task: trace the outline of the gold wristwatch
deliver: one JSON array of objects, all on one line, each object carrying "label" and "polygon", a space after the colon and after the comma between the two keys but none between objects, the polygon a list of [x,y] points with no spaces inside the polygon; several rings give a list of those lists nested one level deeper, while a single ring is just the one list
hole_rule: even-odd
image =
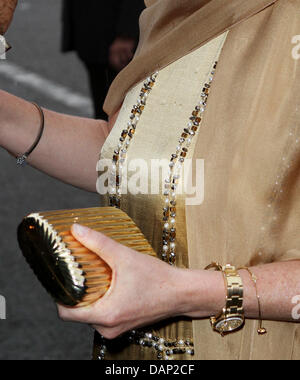
[{"label": "gold wristwatch", "polygon": [[213,269],[213,268],[223,273],[225,282],[226,290],[227,288],[226,305],[221,314],[217,316],[210,319],[213,330],[219,333],[223,337],[228,334],[236,332],[244,326],[245,320],[243,305],[243,284],[242,280],[237,271],[235,267],[230,265],[222,266],[216,263],[213,263],[207,267],[206,270]]}]

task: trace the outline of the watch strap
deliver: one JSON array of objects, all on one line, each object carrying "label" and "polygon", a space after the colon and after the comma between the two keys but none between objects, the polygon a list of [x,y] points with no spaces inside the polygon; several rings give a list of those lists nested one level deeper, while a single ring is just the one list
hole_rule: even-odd
[{"label": "watch strap", "polygon": [[222,268],[222,273],[223,272],[227,289],[226,306],[226,315],[244,315],[243,303],[243,299],[244,293],[243,284],[242,280],[235,267],[230,265],[226,265],[226,266]]}]

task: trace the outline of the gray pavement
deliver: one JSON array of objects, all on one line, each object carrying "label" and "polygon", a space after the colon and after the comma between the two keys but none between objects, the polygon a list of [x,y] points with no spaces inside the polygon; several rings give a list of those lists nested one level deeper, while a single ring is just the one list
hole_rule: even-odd
[{"label": "gray pavement", "polygon": [[[25,262],[19,250],[16,239],[16,229],[23,216],[33,211],[97,206],[98,200],[97,195],[87,193],[61,183],[40,173],[29,167],[17,168],[14,160],[4,150],[0,151],[0,294],[6,298],[7,306],[7,320],[0,320],[0,359],[28,359],[48,359],[87,360],[91,358],[92,338],[92,330],[86,326],[64,323],[58,320],[55,306]],[[61,0],[22,0],[11,29],[7,37],[13,48],[6,61],[60,85],[85,97],[89,95],[86,74],[81,63],[74,54],[64,55],[60,53],[60,40]],[[39,103],[43,106],[57,111],[85,116],[91,116],[87,107],[68,107],[41,89],[35,89],[13,78],[0,75],[0,88],[14,94]]]}]

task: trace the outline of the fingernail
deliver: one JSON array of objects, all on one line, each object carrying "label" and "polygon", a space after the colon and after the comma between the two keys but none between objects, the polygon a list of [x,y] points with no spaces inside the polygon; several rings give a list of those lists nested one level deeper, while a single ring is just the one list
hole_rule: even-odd
[{"label": "fingernail", "polygon": [[76,234],[77,235],[80,237],[84,237],[86,235],[87,231],[87,227],[81,226],[83,225],[75,224],[73,226],[73,230]]}]

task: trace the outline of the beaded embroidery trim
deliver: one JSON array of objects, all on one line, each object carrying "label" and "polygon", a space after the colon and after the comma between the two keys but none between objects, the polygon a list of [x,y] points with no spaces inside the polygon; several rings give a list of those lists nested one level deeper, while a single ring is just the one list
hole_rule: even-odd
[{"label": "beaded embroidery trim", "polygon": [[[173,360],[174,355],[182,355],[187,354],[193,356],[194,354],[194,343],[190,340],[166,340],[162,338],[156,336],[149,332],[147,333],[140,331],[136,331],[134,330],[129,333],[125,337],[128,342],[132,344],[140,345],[141,347],[152,348],[156,351],[158,360]],[[105,338],[101,337],[101,345],[98,352],[98,360],[104,360],[107,350]]]},{"label": "beaded embroidery trim", "polygon": [[201,94],[201,101],[198,103],[193,111],[188,124],[184,129],[179,141],[179,144],[176,149],[176,153],[172,154],[169,166],[170,170],[168,178],[165,181],[165,190],[164,194],[165,198],[165,206],[163,212],[163,220],[164,224],[163,235],[163,246],[162,259],[171,265],[175,265],[176,261],[176,191],[181,175],[183,166],[193,140],[200,128],[206,107],[211,86],[217,65],[217,62],[215,62],[209,81],[205,84]]},{"label": "beaded embroidery trim", "polygon": [[[185,160],[187,156],[193,140],[201,126],[209,95],[211,86],[218,62],[215,62],[207,83],[206,82],[201,94],[201,99],[193,111],[188,124],[182,133],[175,153],[172,154],[169,166],[170,170],[164,185],[164,189],[165,202],[163,210],[163,224],[164,222],[161,259],[171,265],[176,265],[176,192]],[[122,184],[122,176],[123,164],[125,163],[128,149],[136,131],[138,123],[146,105],[147,99],[155,84],[159,73],[156,72],[144,82],[137,104],[133,106],[127,128],[122,131],[119,143],[114,153],[111,171],[109,177],[109,206],[119,208],[121,207]],[[177,341],[166,340],[157,336],[150,332],[136,331],[134,330],[127,334],[128,342],[134,344],[155,349],[157,353],[158,360],[172,360],[175,355],[194,355],[194,343],[190,340],[175,340]],[[101,337],[102,343],[99,349],[98,360],[104,360],[107,349],[105,342],[105,338]]]},{"label": "beaded embroidery trim", "polygon": [[130,120],[128,123],[127,128],[122,131],[117,148],[115,149],[113,159],[109,181],[110,206],[120,208],[121,204],[122,187],[122,175],[123,165],[126,160],[127,152],[134,135],[136,131],[137,125],[139,121],[145,107],[147,99],[156,81],[158,75],[158,71],[155,74],[148,78],[145,82],[141,91],[140,96],[138,100],[136,105],[134,105],[131,113]]}]

